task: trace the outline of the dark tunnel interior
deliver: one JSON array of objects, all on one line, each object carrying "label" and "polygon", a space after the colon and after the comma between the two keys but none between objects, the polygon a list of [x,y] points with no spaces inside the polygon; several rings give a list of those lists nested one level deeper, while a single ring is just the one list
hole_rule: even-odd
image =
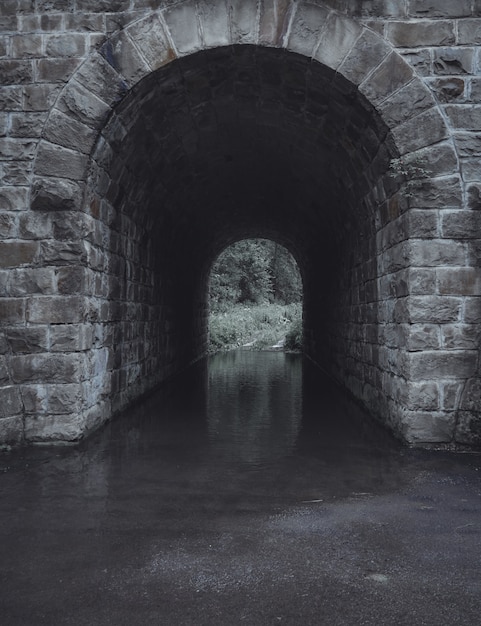
[{"label": "dark tunnel interior", "polygon": [[112,374],[118,407],[202,355],[206,347],[208,277],[213,261],[226,246],[242,238],[261,237],[275,240],[290,250],[298,262],[304,284],[304,316],[306,352],[349,387],[351,377],[369,377],[373,386],[379,385],[375,357],[366,354],[366,327],[378,324],[377,304],[378,253],[375,233],[390,219],[383,208],[395,191],[394,182],[387,174],[391,158],[396,156],[393,141],[378,114],[352,84],[320,63],[283,50],[248,46],[235,46],[204,51],[173,62],[142,80],[119,104],[104,129],[96,150],[91,174],[92,204],[100,205],[99,220],[105,230],[103,247],[107,257],[108,293],[96,293],[99,303],[110,302],[106,331],[111,337],[114,354]]}]

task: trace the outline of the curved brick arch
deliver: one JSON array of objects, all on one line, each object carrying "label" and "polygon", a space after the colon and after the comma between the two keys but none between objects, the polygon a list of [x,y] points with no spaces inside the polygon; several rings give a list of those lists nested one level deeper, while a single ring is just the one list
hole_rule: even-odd
[{"label": "curved brick arch", "polygon": [[[432,95],[405,60],[380,36],[352,19],[322,5],[303,2],[287,2],[274,9],[264,8],[260,11],[257,2],[231,4],[229,11],[224,1],[196,3],[192,0],[173,7],[159,10],[129,25],[109,38],[98,52],[93,52],[69,81],[48,117],[38,150],[34,170],[32,208],[80,208],[89,164],[89,156],[98,136],[111,112],[124,95],[145,77],[176,59],[212,48],[240,44],[250,44],[284,49],[317,61],[346,78],[378,111],[393,135],[399,154],[405,154],[428,148],[421,155],[429,157],[429,146],[449,138],[449,130]],[[399,103],[411,102],[414,106],[407,108]],[[457,160],[451,147],[453,163]]]}]

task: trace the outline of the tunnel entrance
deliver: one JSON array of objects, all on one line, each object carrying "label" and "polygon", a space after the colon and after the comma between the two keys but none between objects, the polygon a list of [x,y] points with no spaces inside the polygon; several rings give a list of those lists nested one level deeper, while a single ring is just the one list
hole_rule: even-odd
[{"label": "tunnel entrance", "polygon": [[402,211],[388,167],[396,152],[388,129],[372,106],[353,84],[321,63],[285,50],[242,45],[203,51],[175,61],[138,82],[118,106],[101,133],[90,174],[90,207],[102,236],[97,244],[102,274],[96,294],[99,312],[108,301],[108,317],[100,315],[101,336],[108,339],[112,355],[109,388],[114,411],[119,409],[146,390],[205,354],[207,337],[207,287],[210,268],[219,252],[235,241],[248,237],[272,238],[293,251],[304,279],[304,339],[306,353],[386,421],[390,399],[386,391],[396,377],[396,338],[387,349],[381,326],[386,320],[386,309],[394,307],[396,293],[386,298],[378,289],[403,267],[403,260],[389,258],[381,230]]}]

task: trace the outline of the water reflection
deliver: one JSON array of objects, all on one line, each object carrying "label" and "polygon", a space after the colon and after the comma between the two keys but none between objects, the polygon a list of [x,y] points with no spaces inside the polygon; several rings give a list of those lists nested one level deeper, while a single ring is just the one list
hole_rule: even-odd
[{"label": "water reflection", "polygon": [[297,356],[273,352],[254,353],[245,351],[236,351],[214,356],[209,363],[209,373],[207,399],[208,432],[212,447],[218,455],[257,467],[287,456],[294,450],[302,418],[302,360]]}]

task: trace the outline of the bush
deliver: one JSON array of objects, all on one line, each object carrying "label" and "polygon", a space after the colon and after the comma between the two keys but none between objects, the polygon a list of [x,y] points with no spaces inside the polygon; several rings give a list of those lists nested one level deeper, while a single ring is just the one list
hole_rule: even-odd
[{"label": "bush", "polygon": [[291,326],[286,335],[285,344],[285,349],[291,351],[302,351],[303,347],[303,337],[302,320],[298,319],[293,322]]}]

